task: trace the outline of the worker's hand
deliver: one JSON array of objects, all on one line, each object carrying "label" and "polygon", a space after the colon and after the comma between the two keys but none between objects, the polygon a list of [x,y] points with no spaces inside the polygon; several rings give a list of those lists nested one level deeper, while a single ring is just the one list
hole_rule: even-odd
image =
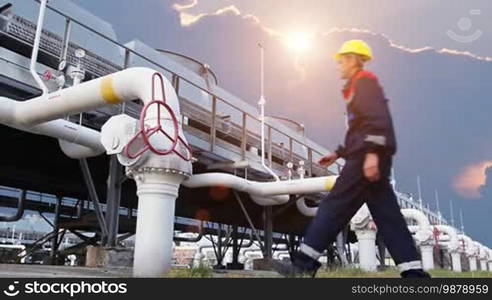
[{"label": "worker's hand", "polygon": [[333,152],[321,158],[318,162],[321,166],[326,167],[328,167],[334,163],[339,157],[337,153],[335,152]]},{"label": "worker's hand", "polygon": [[379,161],[379,156],[375,153],[367,153],[365,159],[363,169],[364,175],[370,182],[374,182],[379,180],[380,178]]}]

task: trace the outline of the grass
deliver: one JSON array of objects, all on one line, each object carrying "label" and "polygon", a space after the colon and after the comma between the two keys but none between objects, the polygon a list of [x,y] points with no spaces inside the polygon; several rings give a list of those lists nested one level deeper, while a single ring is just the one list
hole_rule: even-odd
[{"label": "grass", "polygon": [[177,278],[208,278],[213,277],[213,270],[207,266],[201,265],[200,266],[188,269],[174,269],[166,275],[166,277]]},{"label": "grass", "polygon": [[[279,277],[276,273],[272,272],[264,273],[266,272],[244,271],[234,271],[230,272],[226,271],[216,272],[209,267],[205,266],[199,266],[199,267],[188,269],[174,269],[165,277],[176,278],[211,278],[215,277],[228,278],[252,278]],[[357,268],[348,268],[346,269],[329,270],[323,269],[318,272],[316,278],[399,278],[399,273],[397,269],[391,268],[384,271],[372,272],[367,272]],[[430,271],[432,277],[437,278],[492,278],[492,272],[481,271],[456,273],[449,270],[439,269]]]},{"label": "grass", "polygon": [[[349,269],[327,270],[321,270],[317,273],[317,277],[326,278],[400,278],[398,269],[390,268],[384,271],[372,272],[367,272],[360,269],[354,268],[347,268]],[[463,272],[457,273],[449,270],[441,269],[435,269],[428,272],[435,278],[492,278],[492,272],[481,271],[469,272]]]}]

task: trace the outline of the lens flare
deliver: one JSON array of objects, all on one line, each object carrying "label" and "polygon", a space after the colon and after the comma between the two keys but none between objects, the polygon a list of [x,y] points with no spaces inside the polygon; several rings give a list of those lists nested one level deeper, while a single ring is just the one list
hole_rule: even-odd
[{"label": "lens flare", "polygon": [[288,47],[292,49],[294,51],[298,53],[300,53],[305,52],[311,49],[313,44],[313,36],[307,33],[303,32],[296,32],[286,36],[285,41]]}]

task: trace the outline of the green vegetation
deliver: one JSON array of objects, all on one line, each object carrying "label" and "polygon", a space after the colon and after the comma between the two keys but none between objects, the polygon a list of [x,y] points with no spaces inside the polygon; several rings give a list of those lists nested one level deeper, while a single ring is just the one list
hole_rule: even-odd
[{"label": "green vegetation", "polygon": [[200,266],[188,269],[173,269],[170,273],[166,275],[166,277],[177,278],[208,278],[213,277],[213,270],[207,266],[201,265]]},{"label": "green vegetation", "polygon": [[[165,277],[178,278],[255,278],[280,277],[277,273],[273,272],[259,271],[229,271],[223,270],[219,271],[215,271],[206,266],[199,266],[199,267],[188,269],[174,269]],[[345,269],[330,270],[322,269],[317,274],[316,278],[398,278],[399,274],[398,270],[394,268],[390,268],[384,271],[372,272],[367,272],[357,268],[349,268]],[[430,271],[432,277],[441,278],[492,278],[492,272],[481,271],[456,273],[449,270],[439,269]]]}]

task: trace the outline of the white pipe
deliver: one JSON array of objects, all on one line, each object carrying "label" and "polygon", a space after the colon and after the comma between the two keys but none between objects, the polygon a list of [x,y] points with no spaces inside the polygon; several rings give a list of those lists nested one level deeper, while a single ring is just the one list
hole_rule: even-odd
[{"label": "white pipe", "polygon": [[91,148],[78,144],[71,142],[69,142],[65,140],[59,139],[59,145],[63,153],[67,156],[73,159],[79,159],[92,157],[100,155],[105,151],[103,147],[103,149],[99,149]]},{"label": "white pipe", "polygon": [[436,228],[441,232],[445,233],[449,238],[449,242],[445,244],[447,247],[447,251],[450,253],[451,257],[452,270],[455,272],[462,272],[461,259],[461,254],[459,251],[459,242],[458,235],[456,229],[450,226],[446,225],[435,225]]},{"label": "white pipe", "polygon": [[264,48],[260,42],[259,44],[261,56],[261,95],[258,104],[260,106],[261,136],[261,163],[264,169],[275,178],[276,181],[281,181],[277,175],[273,170],[266,165],[265,160],[265,108],[266,100],[264,94]]},{"label": "white pipe", "polygon": [[336,176],[317,177],[301,179],[276,182],[254,182],[230,174],[222,173],[206,173],[191,176],[191,177],[183,182],[183,185],[189,188],[197,188],[213,186],[223,186],[231,188],[257,196],[268,197],[280,195],[297,194],[306,194],[330,191],[336,180]]},{"label": "white pipe", "polygon": [[281,205],[287,203],[289,200],[289,195],[278,195],[266,197],[265,196],[261,196],[250,194],[250,197],[252,201],[261,206],[266,206]]},{"label": "white pipe", "polygon": [[318,207],[311,207],[307,206],[304,196],[303,198],[299,198],[296,202],[296,205],[300,213],[308,217],[312,217],[316,216],[318,209]]},{"label": "white pipe", "polygon": [[477,246],[479,250],[478,257],[479,262],[481,271],[485,271],[487,270],[488,252],[486,248],[481,243],[477,242],[475,242],[476,248]]},{"label": "white pipe", "polygon": [[475,256],[478,254],[477,251],[478,249],[476,248],[474,243],[472,239],[466,235],[459,234],[458,237],[460,240],[464,241],[464,244],[465,248],[463,250],[465,253],[467,257]]},{"label": "white pipe", "polygon": [[426,245],[421,245],[420,248],[422,260],[422,266],[424,270],[429,270],[434,269],[434,264],[433,249],[433,245],[432,245],[424,244]]},{"label": "white pipe", "polygon": [[376,245],[375,240],[376,242],[376,231],[371,229],[364,229],[362,230],[356,230],[355,232],[357,237],[358,243],[359,263],[359,267],[363,270],[372,272],[377,270]]},{"label": "white pipe", "polygon": [[452,227],[448,225],[435,225],[436,228],[441,232],[445,234],[449,237],[449,242],[447,243],[447,247],[449,252],[455,252],[459,250],[459,243],[458,234],[455,228]]},{"label": "white pipe", "polygon": [[452,268],[454,272],[462,272],[461,257],[461,252],[458,251],[449,253],[451,254]]},{"label": "white pipe", "polygon": [[[15,116],[17,109],[21,102],[2,97],[0,97],[0,122],[6,125],[16,129],[40,135],[43,135],[64,140],[68,142],[76,143],[92,149],[97,152],[101,153],[105,151],[100,141],[100,133],[97,131],[68,121],[63,119],[59,119],[36,125],[21,125],[21,123]],[[41,108],[36,109],[34,107],[33,110],[40,110]]]},{"label": "white pipe", "polygon": [[141,174],[137,179],[138,211],[134,259],[133,275],[137,277],[158,277],[169,271],[171,266],[173,246],[175,201],[177,197],[181,178],[175,175],[157,174]]},{"label": "white pipe", "polygon": [[[9,116],[5,116],[7,122],[17,123],[27,127],[57,119],[62,118],[67,115],[76,114],[87,111],[93,110],[100,107],[117,104],[137,99],[141,100],[147,105],[152,99],[152,79],[156,71],[146,68],[131,68],[51,93],[46,97],[38,97],[27,101],[17,102],[14,108],[14,114]],[[179,103],[172,85],[165,79],[165,92],[167,96],[167,103],[173,110],[176,115],[180,115]],[[157,90],[156,95],[161,99],[161,93]]]},{"label": "white pipe", "polygon": [[465,247],[464,251],[466,255],[468,258],[470,271],[476,271],[477,269],[477,262],[476,257],[478,253],[477,254],[477,249],[473,241],[468,236],[464,235],[458,235],[459,239],[464,241]]},{"label": "white pipe", "polygon": [[36,65],[39,51],[40,43],[44,21],[45,13],[48,0],[40,0],[40,7],[35,36],[34,41],[31,58],[30,65],[30,72],[33,77],[38,85],[41,89],[44,96],[50,91],[48,89],[36,71]]},{"label": "white pipe", "polygon": [[491,273],[492,271],[492,249],[487,250],[489,251],[489,259],[488,268]]},{"label": "white pipe", "polygon": [[[148,103],[152,100],[151,93],[152,77],[156,72],[147,68],[131,68],[80,84],[29,100],[21,102],[6,98],[0,96],[0,122],[8,126],[21,130],[49,136],[78,144],[92,149],[93,150],[69,148],[65,145],[65,150],[69,156],[80,157],[81,153],[90,154],[103,153],[104,149],[100,141],[100,132],[62,119],[67,115],[89,111],[103,106],[116,104],[137,99],[141,99],[144,103]],[[180,115],[179,104],[174,90],[169,82],[165,81],[165,90],[167,97],[167,102],[178,116]],[[160,98],[160,90],[156,93]]]},{"label": "white pipe", "polygon": [[419,228],[419,230],[415,233],[415,237],[420,248],[422,260],[422,266],[424,270],[429,270],[434,268],[434,263],[432,239],[432,231],[429,220],[422,211],[415,209],[401,209],[401,212],[404,217],[416,221]]},{"label": "white pipe", "polygon": [[430,223],[428,219],[425,215],[424,213],[419,210],[415,209],[405,208],[406,209],[401,209],[401,212],[404,217],[410,219],[415,220],[420,228],[420,230],[429,230],[430,228]]},{"label": "white pipe", "polygon": [[469,258],[468,256],[469,262],[469,267],[471,272],[476,271],[477,269],[477,260],[475,256],[470,256]]}]

